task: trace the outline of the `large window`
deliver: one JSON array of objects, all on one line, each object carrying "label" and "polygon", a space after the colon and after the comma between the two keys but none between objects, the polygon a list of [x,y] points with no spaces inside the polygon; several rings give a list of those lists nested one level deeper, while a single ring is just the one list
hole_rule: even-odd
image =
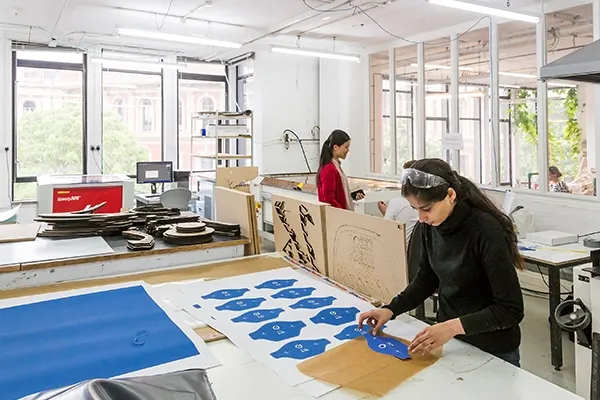
[{"label": "large window", "polygon": [[[178,139],[179,153],[178,165],[180,170],[207,171],[214,169],[214,160],[194,156],[214,156],[219,146],[230,146],[229,140],[225,139],[217,141],[211,137],[210,128],[217,121],[192,120],[192,114],[203,111],[222,111],[227,110],[226,69],[222,64],[212,64],[193,62],[187,62],[188,67],[185,71],[178,74],[179,109],[179,134]],[[206,129],[207,133],[203,137],[201,129]],[[192,149],[192,134],[194,136]]]},{"label": "large window", "polygon": [[50,174],[85,174],[85,157],[84,146],[85,128],[84,121],[85,109],[83,99],[85,81],[84,72],[85,56],[78,52],[57,50],[13,50],[13,77],[14,81],[13,96],[14,117],[13,122],[14,150],[14,190],[13,201],[36,199],[36,176]]},{"label": "large window", "polygon": [[253,104],[253,98],[254,66],[253,59],[251,58],[242,62],[236,66],[237,94],[237,105],[240,110],[252,110]]},{"label": "large window", "polygon": [[94,161],[104,173],[115,173],[131,175],[136,175],[136,163],[142,161],[162,161],[162,72],[150,72],[104,69],[102,74],[103,88],[103,116],[102,149],[101,153],[93,152]]}]

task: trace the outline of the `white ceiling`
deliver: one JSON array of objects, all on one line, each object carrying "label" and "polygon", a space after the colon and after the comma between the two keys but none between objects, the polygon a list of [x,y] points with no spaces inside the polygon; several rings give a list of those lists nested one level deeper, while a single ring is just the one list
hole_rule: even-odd
[{"label": "white ceiling", "polygon": [[[560,58],[593,41],[592,22],[592,4],[586,4],[546,15],[547,39],[547,63]],[[535,75],[537,70],[536,37],[536,25],[519,22],[507,22],[499,26],[500,41],[499,45],[500,61],[499,71],[503,72]],[[470,31],[459,38],[459,66],[473,69],[470,71],[460,71],[461,83],[489,83],[489,31],[487,27]],[[403,79],[416,79],[418,69],[410,65],[416,62],[416,46],[407,46],[396,50],[396,74]],[[429,42],[425,47],[425,63],[450,66],[450,38],[441,38],[440,40]],[[383,74],[388,74],[388,52],[380,52],[371,58],[372,70],[380,69]],[[536,78],[500,76],[500,84],[535,86]],[[426,81],[450,82],[450,71],[445,68],[435,70],[427,70]]]},{"label": "white ceiling", "polygon": [[[213,0],[211,8],[204,6],[207,0],[0,0],[0,27],[8,38],[24,41],[49,42],[51,37],[55,37],[61,45],[67,45],[86,49],[96,44],[117,48],[158,49],[161,54],[176,53],[189,56],[204,58],[215,56],[226,59],[273,44],[297,45],[297,36],[301,34],[300,47],[332,49],[336,37],[336,51],[357,52],[364,48],[395,39],[355,7],[365,11],[381,26],[397,36],[405,37],[477,19],[479,15],[432,5],[423,0],[352,0],[350,7],[348,1],[330,0],[290,0]],[[132,28],[195,36],[205,36],[215,39],[244,43],[242,49],[235,50],[121,37],[116,36],[116,28]],[[511,0],[511,9],[518,10],[532,4],[536,0]],[[486,0],[496,7],[506,7],[506,0]],[[321,10],[335,8],[335,12],[312,11],[308,6]]]}]

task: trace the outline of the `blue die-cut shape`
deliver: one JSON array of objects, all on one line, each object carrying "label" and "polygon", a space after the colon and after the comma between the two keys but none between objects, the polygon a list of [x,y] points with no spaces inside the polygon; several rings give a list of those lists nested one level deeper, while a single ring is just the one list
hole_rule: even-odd
[{"label": "blue die-cut shape", "polygon": [[281,279],[277,280],[270,280],[262,283],[262,284],[255,286],[256,289],[277,289],[286,288],[294,285],[295,282],[297,282],[297,279]]},{"label": "blue die-cut shape", "polygon": [[307,325],[301,321],[288,322],[286,321],[277,321],[268,323],[248,335],[254,340],[258,340],[262,339],[272,341],[282,341],[299,335],[301,331]]},{"label": "blue die-cut shape", "polygon": [[310,318],[311,321],[316,324],[320,323],[325,324],[337,326],[345,324],[354,320],[359,311],[356,307],[350,307],[348,308],[331,308],[325,309],[321,311],[316,315]]},{"label": "blue die-cut shape", "polygon": [[337,299],[331,295],[327,297],[322,297],[306,298],[299,301],[289,306],[290,308],[295,309],[315,309],[331,305]]},{"label": "blue die-cut shape", "polygon": [[198,304],[193,304],[193,307],[196,309],[201,309],[202,307]]},{"label": "blue die-cut shape", "polygon": [[281,358],[289,358],[303,360],[314,356],[323,353],[330,341],[326,339],[318,339],[316,340],[300,340],[289,342],[287,343],[278,350],[270,354],[274,358],[278,359]]},{"label": "blue die-cut shape", "polygon": [[[367,326],[363,326],[362,330],[358,328],[357,324],[351,325],[344,328],[341,332],[334,336],[337,340],[351,340],[359,336],[364,335],[370,334],[371,328]],[[381,329],[385,329],[387,327],[384,325]]]},{"label": "blue die-cut shape", "polygon": [[393,356],[403,360],[410,359],[411,357],[408,352],[408,346],[394,338],[369,334],[366,334],[365,337],[367,341],[368,346],[374,351],[378,352],[382,354]]},{"label": "blue die-cut shape", "polygon": [[242,288],[240,289],[224,289],[213,292],[207,295],[202,296],[203,299],[210,299],[223,300],[240,297],[250,290],[246,288]]},{"label": "blue die-cut shape", "polygon": [[281,308],[271,309],[255,310],[247,312],[237,317],[231,319],[231,321],[237,323],[243,322],[254,323],[262,322],[276,318],[285,310]]},{"label": "blue die-cut shape", "polygon": [[311,295],[316,289],[313,287],[307,287],[305,288],[299,288],[285,289],[279,292],[272,295],[271,297],[276,299],[281,298],[290,299],[294,299]]},{"label": "blue die-cut shape", "polygon": [[246,310],[260,306],[266,299],[261,297],[262,298],[252,298],[246,299],[232,300],[219,306],[215,307],[216,310],[221,311],[225,310],[236,311],[242,311]]}]

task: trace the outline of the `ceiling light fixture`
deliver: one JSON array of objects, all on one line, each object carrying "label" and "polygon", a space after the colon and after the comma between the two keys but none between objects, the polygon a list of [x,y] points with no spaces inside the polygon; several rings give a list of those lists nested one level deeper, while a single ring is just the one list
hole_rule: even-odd
[{"label": "ceiling light fixture", "polygon": [[327,52],[314,50],[306,50],[298,48],[277,46],[272,46],[270,51],[277,53],[308,56],[323,58],[349,61],[360,62],[360,57],[356,55],[347,54],[331,52]]},{"label": "ceiling light fixture", "polygon": [[[426,69],[438,69],[451,70],[451,66],[445,65],[430,64],[426,63],[425,66]],[[462,71],[473,71],[473,68],[469,67],[463,67],[459,66],[458,69]],[[412,66],[410,67],[418,67],[418,64],[414,63],[410,65]]]},{"label": "ceiling light fixture", "polygon": [[149,31],[124,28],[120,28],[116,30],[119,35],[166,41],[170,41],[174,42],[204,45],[217,47],[234,48],[239,48],[243,46],[238,43],[191,36],[179,35],[165,33],[154,31]]},{"label": "ceiling light fixture", "polygon": [[144,60],[107,57],[90,57],[90,62],[95,63],[101,63],[104,68],[139,68],[159,70],[164,69],[173,69],[180,70],[188,68],[186,64]]},{"label": "ceiling light fixture", "polygon": [[474,3],[454,0],[425,0],[429,3],[452,8],[483,14],[506,18],[508,19],[533,23],[535,24],[539,23],[539,18],[540,17],[491,7]]}]

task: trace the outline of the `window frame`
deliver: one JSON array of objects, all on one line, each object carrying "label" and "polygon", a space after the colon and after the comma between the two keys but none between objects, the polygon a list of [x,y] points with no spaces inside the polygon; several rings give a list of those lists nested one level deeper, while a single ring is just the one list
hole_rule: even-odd
[{"label": "window frame", "polygon": [[11,198],[14,202],[15,183],[32,183],[37,182],[37,176],[18,176],[18,121],[17,106],[16,102],[17,98],[17,72],[19,67],[24,68],[47,70],[63,70],[81,72],[82,84],[82,166],[81,170],[82,175],[87,175],[87,170],[88,156],[87,152],[88,144],[87,124],[88,106],[87,97],[88,89],[87,85],[88,65],[88,60],[87,53],[82,53],[82,64],[74,63],[47,61],[24,59],[18,59],[17,54],[18,50],[27,50],[27,48],[19,49],[12,47],[11,54],[11,73],[12,85],[11,89],[12,117],[12,171]]},{"label": "window frame", "polygon": [[[229,66],[225,65],[225,76],[208,74],[192,73],[177,71],[176,90],[176,96],[178,100],[177,125],[177,138],[176,142],[177,156],[176,164],[178,170],[180,167],[180,133],[181,119],[180,121],[181,114],[179,111],[180,89],[180,80],[184,80],[199,81],[223,83],[225,88],[225,101],[226,109],[229,110],[229,86],[228,82]],[[202,62],[198,60],[194,60],[186,59],[187,62],[195,62],[207,64],[209,62]],[[201,171],[194,171],[191,165],[190,168],[190,173],[196,173]],[[220,141],[216,145],[221,146]],[[218,151],[221,151],[220,146]],[[228,159],[226,163],[230,162]]]},{"label": "window frame", "polygon": [[[164,69],[158,71],[149,71],[131,70],[119,68],[106,68],[102,67],[101,72],[102,72],[101,77],[102,106],[101,111],[101,120],[103,119],[104,111],[104,72],[112,72],[128,74],[151,75],[160,76],[161,80],[161,105],[160,109],[161,119],[160,127],[161,135],[161,160],[164,160],[165,153],[164,138],[165,138],[164,129]],[[104,124],[102,120],[101,128],[102,148],[104,147]],[[133,174],[124,174],[128,177],[134,179],[137,177],[135,173]],[[102,163],[101,173],[103,173],[104,163]],[[133,117],[137,120],[137,115]],[[134,113],[138,111],[135,109]]]}]

